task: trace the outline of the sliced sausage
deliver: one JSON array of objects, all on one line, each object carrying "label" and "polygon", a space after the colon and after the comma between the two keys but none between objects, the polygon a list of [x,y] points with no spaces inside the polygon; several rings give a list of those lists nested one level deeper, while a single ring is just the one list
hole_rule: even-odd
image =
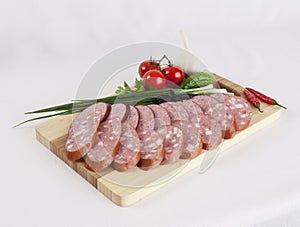
[{"label": "sliced sausage", "polygon": [[189,116],[188,114],[182,105],[179,104],[174,102],[167,102],[160,104],[168,113],[171,119],[171,122],[178,121],[189,121]]},{"label": "sliced sausage", "polygon": [[118,148],[120,138],[122,130],[121,122],[120,121],[112,120],[109,119],[101,124],[98,132],[98,136],[101,141],[103,141],[104,146],[108,149],[111,150],[116,150],[116,148]]},{"label": "sliced sausage", "polygon": [[182,119],[181,118],[181,116],[177,112],[173,105],[171,105],[171,102],[166,102],[159,105],[164,108],[167,112],[170,117],[171,121],[172,122],[178,120]]},{"label": "sliced sausage", "polygon": [[174,106],[174,107],[181,119],[181,121],[189,121],[189,117],[190,118],[188,113],[183,105],[181,101],[176,101],[178,102],[171,102],[170,104]]},{"label": "sliced sausage", "polygon": [[111,105],[108,105],[110,104],[99,102],[101,103],[94,104],[95,114],[97,110],[95,109],[100,109],[102,110],[101,113],[100,121],[102,122],[106,120],[109,115],[111,111]]},{"label": "sliced sausage", "polygon": [[199,115],[203,114],[203,112],[200,106],[194,103],[193,101],[189,100],[183,100],[182,103],[183,106],[189,115],[189,117],[190,121],[195,123],[199,122],[198,117]]},{"label": "sliced sausage", "polygon": [[206,110],[205,114],[209,115],[219,123],[222,129],[223,135],[224,138],[227,139],[233,138],[236,133],[235,125],[234,120],[234,116],[233,112],[229,107],[225,105],[225,103],[218,102],[218,103],[213,104]]},{"label": "sliced sausage", "polygon": [[234,117],[235,121],[236,130],[239,131],[240,131],[248,127],[250,123],[252,116],[252,110],[250,105],[246,100],[241,97],[237,96],[231,96],[233,97],[228,97],[225,102],[226,104],[233,112]]},{"label": "sliced sausage", "polygon": [[124,123],[123,125],[122,123],[122,133],[120,139],[120,146],[116,156],[115,157],[113,162],[112,163],[113,168],[119,171],[126,171],[127,169],[135,167],[140,159],[140,141],[137,133],[135,129],[128,123]]},{"label": "sliced sausage", "polygon": [[226,98],[234,96],[231,94],[213,94],[211,95],[210,96],[210,97],[215,99],[217,101],[221,103],[225,103]]},{"label": "sliced sausage", "polygon": [[182,159],[192,159],[196,157],[201,154],[202,150],[202,139],[200,134],[199,125],[200,124],[197,124],[185,121],[176,121],[171,125],[179,127],[178,128],[182,130],[183,136],[183,143],[184,141],[183,149],[182,153],[180,157]]},{"label": "sliced sausage", "polygon": [[115,154],[111,153],[108,149],[107,150],[103,143],[98,137],[96,143],[94,146],[90,151],[84,158],[87,170],[88,169],[92,171],[99,172],[100,172],[110,165],[113,160]]},{"label": "sliced sausage", "polygon": [[113,160],[115,154],[105,148],[103,142],[98,138],[96,143],[92,149],[90,151],[84,158],[86,168],[92,171],[96,172],[100,172],[109,166]]},{"label": "sliced sausage", "polygon": [[129,106],[129,112],[127,117],[125,121],[125,123],[129,123],[133,128],[137,128],[137,126],[139,122],[139,114],[136,108],[132,106]]},{"label": "sliced sausage", "polygon": [[152,169],[158,166],[162,161],[164,157],[164,147],[163,138],[156,131],[149,129],[148,129],[146,134],[149,136],[145,137],[142,137],[141,142],[141,155],[140,160],[138,164],[138,167],[144,170],[147,170]]},{"label": "sliced sausage", "polygon": [[115,121],[119,121],[124,122],[126,119],[128,115],[129,111],[129,106],[126,105],[121,103],[119,103],[111,105],[111,109],[110,113],[108,117],[108,119],[111,119]]},{"label": "sliced sausage", "polygon": [[111,164],[118,150],[120,142],[121,130],[121,121],[113,121],[109,119],[101,124],[98,134],[97,142],[92,148],[86,155],[84,159],[88,167],[96,172],[100,172]]},{"label": "sliced sausage", "polygon": [[227,106],[225,104],[225,120],[223,117],[223,120],[216,118],[216,120],[221,124],[222,132],[223,130],[224,139],[229,139],[233,138],[236,134],[237,131],[236,130],[235,120],[233,111]]},{"label": "sliced sausage", "polygon": [[177,127],[172,125],[167,125],[169,126],[164,126],[160,127],[157,131],[161,136],[164,140],[164,149],[165,153],[164,154],[164,158],[161,164],[170,164],[175,162],[179,159],[182,154],[183,149],[184,145],[183,134],[181,130]]},{"label": "sliced sausage", "polygon": [[216,103],[217,103],[217,101],[209,96],[205,95],[196,95],[198,96],[194,96],[191,100],[195,103],[200,106],[203,111],[203,112],[207,112],[210,107]]},{"label": "sliced sausage", "polygon": [[68,135],[65,146],[65,153],[68,160],[74,161],[79,159],[85,155],[91,148],[94,144],[96,140],[97,135],[97,131],[100,125],[100,122],[104,120],[108,115],[110,110],[110,106],[105,103],[97,103],[92,105],[81,112],[73,121],[69,129]]},{"label": "sliced sausage", "polygon": [[169,115],[167,111],[162,107],[160,105],[152,104],[147,106],[152,110],[152,111],[154,115],[155,125],[155,129],[157,129],[162,126],[167,126],[171,124],[171,120]]},{"label": "sliced sausage", "polygon": [[154,115],[152,111],[149,107],[140,105],[136,106],[135,108],[138,110],[140,118],[139,117],[139,122],[137,128],[137,132],[140,138],[146,137],[148,132],[152,132],[150,131],[153,130],[155,125]]},{"label": "sliced sausage", "polygon": [[202,139],[203,144],[203,148],[206,150],[211,150],[217,148],[218,146],[222,141],[222,130],[220,124],[214,119],[211,116],[207,115],[203,115],[199,118],[200,122],[200,132]]}]

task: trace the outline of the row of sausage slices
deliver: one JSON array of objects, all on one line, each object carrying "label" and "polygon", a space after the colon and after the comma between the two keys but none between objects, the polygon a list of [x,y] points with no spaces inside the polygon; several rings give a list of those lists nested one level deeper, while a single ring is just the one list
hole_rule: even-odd
[{"label": "row of sausage slices", "polygon": [[175,102],[166,102],[159,105],[154,104],[146,106],[139,105],[134,107],[122,104],[117,104],[109,105],[105,103],[97,103],[89,107],[80,113],[73,121],[70,127],[68,136],[65,147],[66,156],[69,160],[74,161],[83,158],[87,167],[91,170],[98,172],[110,166],[119,171],[125,171],[129,168],[137,166],[145,171],[156,167],[161,164],[168,164],[176,162],[179,159],[192,159],[200,155],[203,149],[208,150],[216,149],[222,141],[222,139],[229,139],[234,137],[237,131],[247,128],[251,120],[252,112],[250,105],[246,100],[238,96],[223,94],[215,94],[209,96],[199,95],[187,100]]}]

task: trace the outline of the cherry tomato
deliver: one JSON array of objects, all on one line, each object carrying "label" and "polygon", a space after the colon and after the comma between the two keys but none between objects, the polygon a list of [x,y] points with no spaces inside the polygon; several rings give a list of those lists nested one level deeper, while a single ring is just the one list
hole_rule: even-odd
[{"label": "cherry tomato", "polygon": [[144,74],[143,79],[143,84],[146,90],[148,90],[152,87],[157,89],[161,89],[165,87],[166,81],[164,76],[160,71],[156,70],[150,70]]},{"label": "cherry tomato", "polygon": [[170,66],[163,69],[162,72],[166,79],[178,85],[183,81],[184,77],[184,73],[182,69],[180,67],[176,66]]},{"label": "cherry tomato", "polygon": [[158,69],[159,67],[159,63],[154,61],[148,60],[144,61],[139,65],[138,71],[140,76],[143,77],[144,74],[150,70],[154,69]]}]

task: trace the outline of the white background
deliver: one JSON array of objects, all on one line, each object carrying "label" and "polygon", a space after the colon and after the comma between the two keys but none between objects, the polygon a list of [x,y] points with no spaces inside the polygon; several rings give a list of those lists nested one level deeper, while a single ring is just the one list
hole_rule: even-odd
[{"label": "white background", "polygon": [[[257,0],[249,1],[228,0],[192,1],[134,1],[58,0],[46,1],[30,0],[26,1],[0,0],[0,74],[1,132],[0,209],[2,226],[210,226],[300,226],[300,179],[299,118],[300,110],[299,91],[300,43],[300,1]],[[277,122],[222,154],[206,173],[200,174],[196,170],[149,196],[133,206],[126,208],[117,207],[35,140],[33,124],[12,130],[13,125],[25,119],[22,112],[72,100],[84,74],[94,61],[115,48],[132,43],[147,41],[160,41],[182,46],[179,34],[180,28],[185,31],[195,54],[203,60],[211,70],[243,85],[253,87],[273,96],[288,107]]]}]

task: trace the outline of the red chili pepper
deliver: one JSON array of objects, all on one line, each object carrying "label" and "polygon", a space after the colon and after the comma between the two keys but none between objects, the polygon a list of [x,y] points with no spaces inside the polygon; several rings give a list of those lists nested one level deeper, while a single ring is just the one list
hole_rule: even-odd
[{"label": "red chili pepper", "polygon": [[246,89],[245,88],[243,92],[249,102],[254,106],[261,112],[264,112],[262,111],[261,111],[260,107],[260,103],[256,96],[248,90]]},{"label": "red chili pepper", "polygon": [[251,88],[245,88],[252,93],[258,98],[264,102],[268,104],[275,105],[277,105],[285,109],[287,109],[287,108],[279,104],[276,100],[265,95]]}]

